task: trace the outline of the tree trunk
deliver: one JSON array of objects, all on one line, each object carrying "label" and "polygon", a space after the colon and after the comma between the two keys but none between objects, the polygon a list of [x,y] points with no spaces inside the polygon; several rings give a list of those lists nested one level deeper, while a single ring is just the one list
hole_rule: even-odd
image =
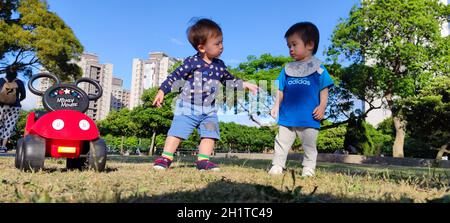
[{"label": "tree trunk", "polygon": [[395,131],[396,131],[395,140],[393,146],[393,157],[404,157],[404,150],[405,130],[405,124],[406,124],[404,120],[402,120],[397,111],[394,110],[394,102],[392,93],[387,93],[386,96],[385,95],[388,105],[388,106],[391,111],[394,123]]},{"label": "tree trunk", "polygon": [[149,155],[152,156],[153,156],[155,151],[154,152],[154,147],[156,135],[156,131],[153,131],[151,143],[149,150]]},{"label": "tree trunk", "polygon": [[124,136],[121,136],[121,140],[120,151],[121,155],[124,155],[123,147],[124,145]]},{"label": "tree trunk", "polygon": [[405,130],[405,122],[400,119],[400,117],[395,117],[394,115],[393,119],[396,132],[395,140],[393,146],[393,157],[404,157],[404,150]]}]

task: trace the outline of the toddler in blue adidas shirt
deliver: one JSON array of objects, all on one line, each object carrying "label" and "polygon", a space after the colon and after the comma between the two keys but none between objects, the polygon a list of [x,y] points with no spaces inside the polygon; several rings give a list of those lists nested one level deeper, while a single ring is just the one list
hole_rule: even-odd
[{"label": "toddler in blue adidas shirt", "polygon": [[285,36],[290,53],[290,56],[296,61],[287,64],[278,77],[279,86],[275,104],[271,112],[271,116],[278,119],[279,131],[275,139],[275,152],[271,168],[268,174],[275,175],[282,174],[284,168],[286,163],[288,153],[298,135],[301,139],[304,152],[302,176],[313,176],[315,173],[317,154],[318,154],[316,145],[320,126],[320,121],[324,118],[324,114],[328,103],[328,94],[329,88],[333,86],[333,81],[321,61],[314,57],[317,51],[319,43],[319,30],[315,25],[309,22],[302,22],[294,25],[286,32]]},{"label": "toddler in blue adidas shirt", "polygon": [[185,59],[182,65],[169,75],[165,81],[161,84],[160,89],[153,103],[154,106],[161,107],[163,102],[164,96],[183,83],[182,91],[174,112],[174,118],[166,140],[163,153],[161,157],[155,160],[154,165],[154,169],[168,169],[173,161],[174,155],[181,141],[187,139],[196,127],[197,128],[201,138],[198,157],[196,164],[197,170],[219,170],[218,165],[210,161],[209,158],[213,151],[215,141],[220,139],[219,124],[217,114],[215,107],[215,98],[220,82],[228,88],[243,90],[241,89],[248,89],[255,95],[258,89],[256,85],[245,82],[235,77],[229,73],[223,61],[219,59],[223,51],[223,34],[219,25],[213,21],[208,19],[200,19],[188,28],[188,40],[197,52],[196,54]]}]

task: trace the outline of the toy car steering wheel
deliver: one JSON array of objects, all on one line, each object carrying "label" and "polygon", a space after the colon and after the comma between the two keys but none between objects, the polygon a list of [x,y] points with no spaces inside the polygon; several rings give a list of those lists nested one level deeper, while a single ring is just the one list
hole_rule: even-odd
[{"label": "toy car steering wheel", "polygon": [[[102,88],[99,83],[92,79],[88,78],[82,78],[76,81],[75,84],[61,84],[59,79],[55,75],[48,73],[41,73],[31,77],[30,81],[28,83],[28,87],[32,93],[43,97],[43,104],[45,109],[49,111],[64,110],[74,110],[82,112],[82,113],[86,112],[89,107],[89,101],[93,101],[99,99],[103,94]],[[46,77],[54,80],[56,83],[45,91],[46,92],[35,89],[33,86],[34,80]],[[81,82],[85,82],[94,85],[98,92],[94,95],[88,94],[78,86]]]},{"label": "toy car steering wheel", "polygon": [[99,99],[102,95],[103,93],[102,88],[99,84],[99,83],[94,80],[90,78],[81,78],[75,82],[75,86],[76,84],[77,88],[79,84],[83,82],[85,82],[93,85],[97,88],[98,92],[98,93],[94,95],[90,94],[88,94],[88,96],[89,100],[93,101]]},{"label": "toy car steering wheel", "polygon": [[30,79],[28,83],[28,87],[30,91],[34,94],[39,96],[43,96],[45,92],[44,91],[40,91],[33,87],[33,83],[38,79],[46,77],[51,79],[55,81],[55,85],[60,84],[60,81],[56,76],[49,73],[40,73],[36,75],[33,75]]}]

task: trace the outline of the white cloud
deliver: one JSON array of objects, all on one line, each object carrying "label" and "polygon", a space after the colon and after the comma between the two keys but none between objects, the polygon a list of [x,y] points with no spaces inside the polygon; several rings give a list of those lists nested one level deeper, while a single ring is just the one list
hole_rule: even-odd
[{"label": "white cloud", "polygon": [[171,38],[170,41],[175,44],[177,45],[184,46],[185,44],[181,41],[175,38]]}]

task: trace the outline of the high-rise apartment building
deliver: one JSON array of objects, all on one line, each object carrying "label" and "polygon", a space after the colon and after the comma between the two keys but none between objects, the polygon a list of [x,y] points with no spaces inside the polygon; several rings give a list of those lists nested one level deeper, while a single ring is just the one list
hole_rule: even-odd
[{"label": "high-rise apartment building", "polygon": [[[40,91],[44,92],[49,88],[51,87],[53,83],[47,78],[41,78],[37,81],[39,81],[39,86],[36,88]],[[39,109],[43,109],[44,108],[43,104],[42,97],[38,97],[38,99],[36,103],[36,107]],[[40,73],[41,72],[43,73],[48,72],[44,69],[41,69]]]},{"label": "high-rise apartment building", "polygon": [[119,78],[115,77],[113,77],[112,82],[112,86],[111,105],[111,109],[117,111],[123,108],[128,108],[130,103],[130,91],[127,90],[123,88],[123,80]]},{"label": "high-rise apartment building", "polygon": [[181,60],[173,58],[162,52],[151,52],[148,59],[144,60],[140,59],[133,59],[132,74],[132,78],[130,99],[130,103],[129,108],[132,109],[142,104],[141,97],[144,91],[145,90],[154,87],[159,87],[166,78],[168,74],[168,70],[177,62]]},{"label": "high-rise apartment building", "polygon": [[[96,101],[92,101],[91,100],[88,111],[85,113],[94,120],[101,120],[105,118],[110,111],[111,105],[111,96],[113,65],[111,64],[100,64],[99,59],[97,55],[88,53],[84,53],[81,58],[81,59],[77,64],[82,68],[83,77],[87,77],[98,81],[103,90],[102,97]],[[96,89],[93,85],[85,83],[81,83],[79,87],[81,87],[86,93],[91,94],[97,94]]]}]

